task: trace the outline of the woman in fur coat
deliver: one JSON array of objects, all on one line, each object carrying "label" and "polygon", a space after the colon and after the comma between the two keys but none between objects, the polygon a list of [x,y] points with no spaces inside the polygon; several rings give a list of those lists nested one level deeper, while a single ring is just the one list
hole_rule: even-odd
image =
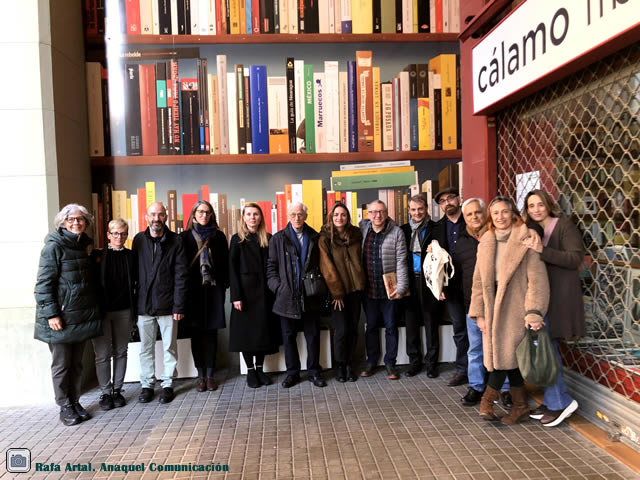
[{"label": "woman in fur coat", "polygon": [[488,420],[498,420],[492,408],[499,395],[500,388],[508,375],[513,403],[510,413],[501,419],[503,424],[513,424],[528,418],[529,412],[523,378],[518,368],[515,349],[524,337],[526,327],[536,331],[543,327],[549,300],[549,287],[546,269],[538,253],[526,247],[523,241],[530,235],[509,198],[498,196],[489,205],[489,230],[483,235],[478,246],[477,261],[474,274],[469,317],[476,321],[483,337],[484,364],[490,375],[481,401],[480,416]]}]

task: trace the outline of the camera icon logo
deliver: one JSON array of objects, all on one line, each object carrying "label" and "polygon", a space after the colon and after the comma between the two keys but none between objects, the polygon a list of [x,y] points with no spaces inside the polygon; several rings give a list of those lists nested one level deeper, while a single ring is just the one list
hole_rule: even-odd
[{"label": "camera icon logo", "polygon": [[30,471],[31,467],[31,453],[29,449],[25,448],[9,448],[6,453],[6,468],[8,473],[25,473]]}]

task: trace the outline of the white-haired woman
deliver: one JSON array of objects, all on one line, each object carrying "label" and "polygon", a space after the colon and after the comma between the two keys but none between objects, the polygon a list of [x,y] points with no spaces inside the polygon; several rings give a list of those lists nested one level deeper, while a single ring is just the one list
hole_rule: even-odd
[{"label": "white-haired woman", "polygon": [[92,271],[87,249],[92,242],[85,231],[92,225],[93,219],[85,207],[77,204],[68,204],[55,217],[55,231],[47,235],[41,255],[35,292],[36,306],[35,338],[48,344],[52,355],[51,371],[56,403],[60,406],[60,421],[67,426],[74,425],[90,418],[89,414],[80,404],[83,353],[86,341],[101,334],[101,321]]}]

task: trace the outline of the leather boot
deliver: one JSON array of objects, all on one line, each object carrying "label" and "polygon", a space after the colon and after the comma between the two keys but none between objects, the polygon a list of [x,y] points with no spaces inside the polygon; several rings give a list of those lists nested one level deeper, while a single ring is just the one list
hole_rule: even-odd
[{"label": "leather boot", "polygon": [[480,417],[488,421],[494,421],[499,419],[494,412],[494,403],[499,397],[499,391],[494,389],[490,386],[486,386],[484,393],[481,399],[480,406]]},{"label": "leather boot", "polygon": [[511,387],[510,390],[513,402],[513,405],[509,413],[501,419],[502,424],[506,425],[510,425],[518,423],[529,418],[529,410],[526,391],[524,387]]}]

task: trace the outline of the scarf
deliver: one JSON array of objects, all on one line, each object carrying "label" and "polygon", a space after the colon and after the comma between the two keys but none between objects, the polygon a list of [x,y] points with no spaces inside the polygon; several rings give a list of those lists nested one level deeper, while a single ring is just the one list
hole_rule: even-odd
[{"label": "scarf", "polygon": [[409,247],[411,252],[418,254],[422,253],[421,252],[421,240],[419,233],[427,222],[427,217],[425,216],[422,221],[416,222],[413,218],[409,218],[409,223],[411,230],[411,238]]},{"label": "scarf", "polygon": [[297,273],[296,277],[298,287],[302,282],[302,273],[304,270],[304,263],[306,259],[309,241],[309,237],[307,232],[303,229],[303,240],[301,245],[298,239],[296,232],[290,222],[288,226],[289,227],[291,236],[292,236],[294,245],[298,254],[298,260],[296,266]]},{"label": "scarf", "polygon": [[210,250],[208,245],[204,248],[202,248],[204,243],[207,242],[216,229],[215,227],[203,226],[194,222],[194,225],[192,229],[192,234],[200,251],[199,259],[200,265],[200,271],[202,278],[202,285],[217,285],[212,275],[212,268],[211,259],[209,254]]}]

